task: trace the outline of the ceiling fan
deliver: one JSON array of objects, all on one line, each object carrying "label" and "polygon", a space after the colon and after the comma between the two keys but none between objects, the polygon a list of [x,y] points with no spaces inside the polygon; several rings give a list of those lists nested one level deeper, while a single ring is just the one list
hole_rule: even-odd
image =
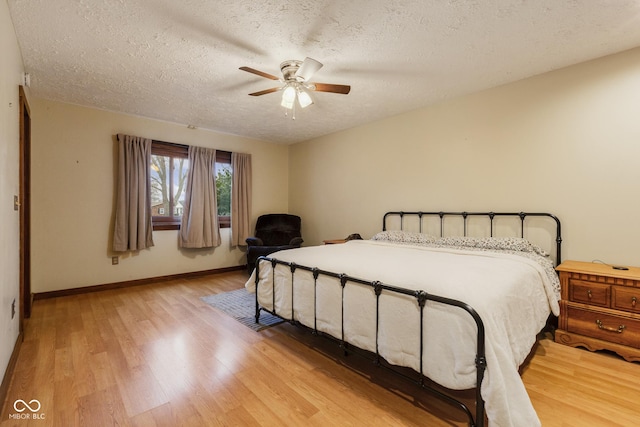
[{"label": "ceiling fan", "polygon": [[304,61],[292,60],[285,61],[281,63],[280,67],[283,77],[279,78],[270,74],[245,66],[239,68],[239,69],[268,79],[281,81],[282,86],[251,93],[248,95],[255,96],[259,96],[283,90],[281,105],[288,110],[293,110],[292,118],[295,119],[295,110],[296,100],[302,109],[314,103],[308,91],[327,92],[347,95],[350,91],[350,85],[345,85],[318,83],[309,81],[314,74],[324,65],[308,56]]}]

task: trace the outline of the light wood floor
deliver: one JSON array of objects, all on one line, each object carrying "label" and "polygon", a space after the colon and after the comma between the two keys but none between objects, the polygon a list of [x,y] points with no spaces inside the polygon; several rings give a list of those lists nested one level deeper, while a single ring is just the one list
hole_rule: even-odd
[{"label": "light wood floor", "polygon": [[[397,383],[376,368],[345,365],[333,359],[332,345],[317,344],[312,335],[285,324],[256,333],[202,302],[199,297],[240,288],[246,279],[245,272],[233,272],[202,278],[176,281],[39,301],[34,304],[32,317],[26,324],[25,337],[0,421],[0,426],[224,426],[457,426],[466,424],[452,409],[441,403],[430,405],[425,395],[409,384]],[[640,364],[628,363],[615,356],[562,346],[547,339],[541,340],[535,354],[523,372],[523,379],[543,426],[637,426],[640,419]],[[11,419],[17,399],[27,401],[37,399],[41,404],[40,419]]]}]

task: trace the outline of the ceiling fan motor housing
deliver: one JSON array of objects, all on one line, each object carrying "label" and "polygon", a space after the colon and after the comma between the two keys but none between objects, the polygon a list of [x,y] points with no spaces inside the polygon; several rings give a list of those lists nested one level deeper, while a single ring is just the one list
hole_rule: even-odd
[{"label": "ceiling fan motor housing", "polygon": [[281,63],[280,67],[284,78],[285,82],[289,82],[294,81],[300,82],[305,81],[300,77],[295,75],[302,64],[302,61],[296,60],[289,60]]}]

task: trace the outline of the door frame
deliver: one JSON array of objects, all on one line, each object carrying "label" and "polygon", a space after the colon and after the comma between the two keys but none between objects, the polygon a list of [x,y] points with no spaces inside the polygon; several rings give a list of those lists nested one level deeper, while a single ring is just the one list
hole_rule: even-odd
[{"label": "door frame", "polygon": [[31,279],[31,185],[31,116],[29,104],[23,86],[19,86],[20,136],[20,165],[19,178],[20,194],[18,199],[16,208],[20,210],[20,296],[20,316],[19,323],[20,333],[23,334],[24,324],[24,319],[30,317],[32,304]]}]

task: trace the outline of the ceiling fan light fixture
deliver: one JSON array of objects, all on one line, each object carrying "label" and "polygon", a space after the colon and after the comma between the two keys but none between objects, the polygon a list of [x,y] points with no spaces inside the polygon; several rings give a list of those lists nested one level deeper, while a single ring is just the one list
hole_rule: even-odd
[{"label": "ceiling fan light fixture", "polygon": [[288,84],[284,88],[282,97],[281,106],[282,106],[288,109],[292,109],[295,101],[296,99],[296,89],[292,85]]},{"label": "ceiling fan light fixture", "polygon": [[297,98],[299,103],[302,108],[308,107],[308,106],[313,104],[313,100],[309,94],[304,90],[300,87],[298,87],[297,90]]}]

